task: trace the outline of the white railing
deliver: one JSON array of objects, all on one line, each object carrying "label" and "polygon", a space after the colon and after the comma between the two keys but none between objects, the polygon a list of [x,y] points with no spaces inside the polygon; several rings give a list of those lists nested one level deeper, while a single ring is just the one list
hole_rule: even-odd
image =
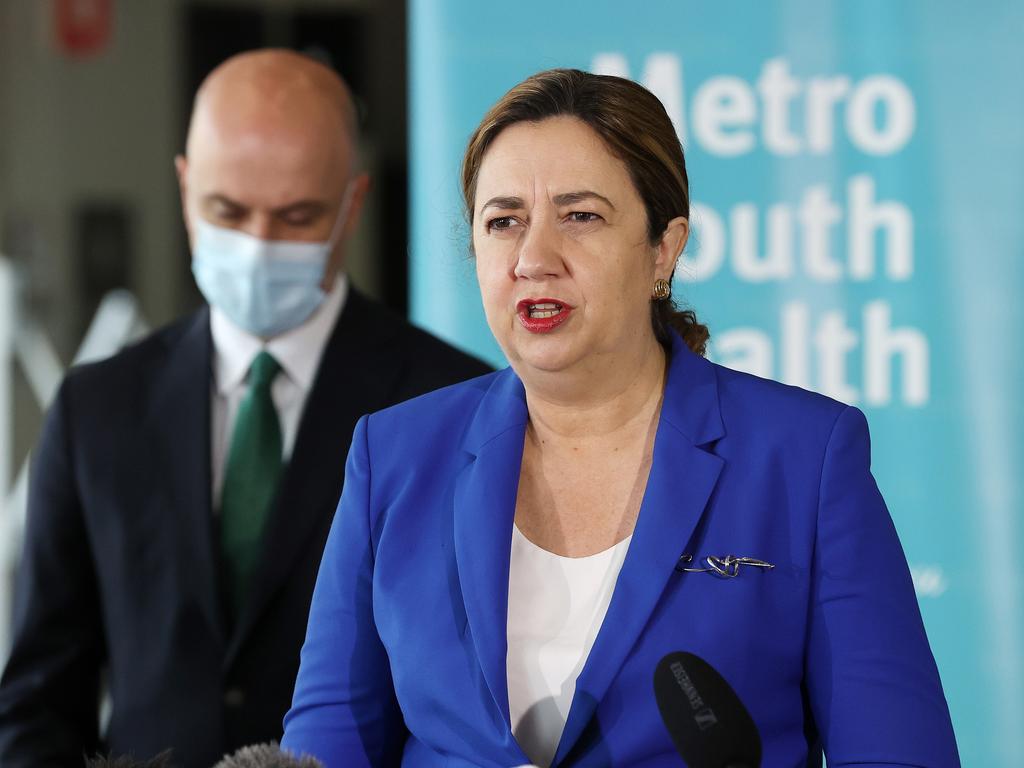
[{"label": "white railing", "polygon": [[[10,643],[10,621],[12,613],[15,572],[22,545],[27,497],[28,457],[15,473],[13,375],[16,364],[21,368],[40,411],[45,412],[55,396],[64,374],[64,366],[53,344],[40,325],[21,305],[17,273],[9,260],[0,255],[0,667],[6,658]],[[74,364],[94,361],[108,356],[146,332],[148,328],[140,313],[135,297],[127,291],[117,290],[107,294],[103,299],[74,358]]]},{"label": "white railing", "polygon": [[[13,471],[14,436],[13,431],[13,364],[16,329],[15,322],[15,307],[17,294],[14,269],[8,260],[0,256],[0,567],[0,581],[9,582],[6,552],[12,548],[7,523],[10,505],[8,497]],[[6,636],[7,617],[9,613],[8,603],[5,599],[4,587],[0,587],[0,656],[4,656],[4,651],[7,647]]]}]

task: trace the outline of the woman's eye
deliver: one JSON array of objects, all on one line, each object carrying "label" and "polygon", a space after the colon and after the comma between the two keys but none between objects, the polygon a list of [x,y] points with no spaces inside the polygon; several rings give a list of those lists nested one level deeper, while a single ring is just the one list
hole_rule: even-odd
[{"label": "woman's eye", "polygon": [[507,230],[512,227],[515,222],[514,216],[503,216],[488,220],[486,226],[488,231],[500,231]]},{"label": "woman's eye", "polygon": [[567,217],[570,222],[577,223],[589,223],[600,219],[601,217],[597,213],[578,211],[580,212],[571,212]]}]

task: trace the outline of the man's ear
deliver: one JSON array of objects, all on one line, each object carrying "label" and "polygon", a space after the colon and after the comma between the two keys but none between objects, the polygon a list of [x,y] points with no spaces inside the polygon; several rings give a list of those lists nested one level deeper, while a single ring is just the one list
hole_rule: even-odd
[{"label": "man's ear", "polygon": [[187,202],[187,181],[188,163],[187,158],[180,154],[175,156],[174,163],[178,183],[183,220],[190,239],[192,234],[190,215]]},{"label": "man's ear", "polygon": [[358,226],[359,220],[371,182],[368,174],[364,172],[355,176],[351,182],[352,186],[351,197],[345,223],[327,263],[320,287],[326,292],[330,292],[333,287],[336,277],[344,268],[345,254],[349,239]]},{"label": "man's ear", "polygon": [[352,196],[346,221],[340,239],[344,240],[351,236],[358,224],[371,183],[370,176],[365,172],[361,172],[350,182],[353,186]]},{"label": "man's ear", "polygon": [[689,223],[686,218],[680,216],[669,221],[657,246],[657,257],[655,261],[655,277],[667,280],[671,282],[677,261],[687,243],[689,234]]}]

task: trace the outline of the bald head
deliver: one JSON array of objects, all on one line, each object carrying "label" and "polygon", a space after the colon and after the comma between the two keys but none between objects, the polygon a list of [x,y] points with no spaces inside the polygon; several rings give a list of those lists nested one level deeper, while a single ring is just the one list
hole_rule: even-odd
[{"label": "bald head", "polygon": [[195,144],[203,139],[206,131],[250,131],[258,124],[268,125],[268,130],[286,129],[309,120],[316,126],[334,132],[338,140],[354,149],[357,136],[356,112],[350,90],[334,71],[310,57],[284,49],[267,49],[247,52],[231,57],[211,72],[196,91],[186,153],[191,154]]},{"label": "bald head", "polygon": [[325,275],[325,285],[331,285],[341,263],[344,240],[356,221],[368,180],[356,171],[357,134],[355,110],[351,93],[339,76],[328,67],[304,55],[285,50],[268,49],[239,54],[222,63],[204,80],[195,98],[185,154],[176,159],[186,224],[191,238],[194,218],[199,216],[213,224],[271,240],[324,241],[331,235],[346,193],[350,199],[347,219]]}]

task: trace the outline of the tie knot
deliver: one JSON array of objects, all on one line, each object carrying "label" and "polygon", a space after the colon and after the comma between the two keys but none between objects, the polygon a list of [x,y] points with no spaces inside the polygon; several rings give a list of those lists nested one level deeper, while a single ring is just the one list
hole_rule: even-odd
[{"label": "tie knot", "polygon": [[249,379],[250,387],[255,390],[268,389],[276,376],[281,369],[280,365],[273,355],[266,351],[262,351],[256,357],[251,366],[249,374]]}]

